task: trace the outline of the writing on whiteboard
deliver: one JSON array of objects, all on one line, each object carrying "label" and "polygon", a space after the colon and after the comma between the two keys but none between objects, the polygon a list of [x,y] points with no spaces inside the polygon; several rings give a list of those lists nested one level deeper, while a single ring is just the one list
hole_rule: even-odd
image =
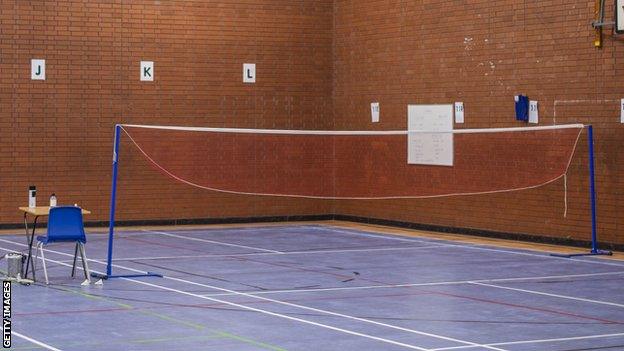
[{"label": "writing on whiteboard", "polygon": [[408,164],[434,165],[447,166],[453,166],[453,157],[454,153],[453,142],[453,117],[454,105],[408,105]]}]

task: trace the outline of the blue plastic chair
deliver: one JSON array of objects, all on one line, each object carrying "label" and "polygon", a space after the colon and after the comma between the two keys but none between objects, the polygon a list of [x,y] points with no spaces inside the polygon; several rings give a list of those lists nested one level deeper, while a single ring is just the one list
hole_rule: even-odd
[{"label": "blue plastic chair", "polygon": [[78,252],[80,252],[85,278],[84,284],[90,284],[90,274],[87,262],[85,250],[86,237],[84,228],[81,208],[73,206],[59,206],[50,209],[47,228],[47,234],[44,236],[37,236],[37,249],[35,255],[35,263],[39,252],[41,255],[46,283],[49,284],[47,271],[43,248],[46,244],[66,242],[73,242],[76,244],[71,276],[74,277]]}]

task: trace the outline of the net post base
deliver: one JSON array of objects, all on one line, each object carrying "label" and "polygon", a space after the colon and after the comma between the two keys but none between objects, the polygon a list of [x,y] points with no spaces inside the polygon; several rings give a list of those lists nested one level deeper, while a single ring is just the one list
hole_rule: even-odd
[{"label": "net post base", "polygon": [[162,278],[163,276],[162,274],[151,272],[146,272],[148,273],[139,274],[117,275],[109,275],[96,273],[92,273],[91,276],[95,278],[100,279],[106,280],[116,278],[131,278],[152,277],[157,277]]},{"label": "net post base", "polygon": [[611,256],[614,254],[610,251],[604,250],[591,250],[590,252],[586,253],[565,254],[550,254],[550,256],[566,258],[578,257],[587,256],[591,256],[602,255]]}]

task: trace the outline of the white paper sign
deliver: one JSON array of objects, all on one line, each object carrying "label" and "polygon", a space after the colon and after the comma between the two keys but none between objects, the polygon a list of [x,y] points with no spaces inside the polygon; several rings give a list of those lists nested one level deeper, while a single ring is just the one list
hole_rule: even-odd
[{"label": "white paper sign", "polygon": [[616,3],[616,31],[619,35],[620,34],[624,33],[624,0],[617,0]]},{"label": "white paper sign", "polygon": [[530,101],[529,104],[529,123],[537,124],[539,119],[538,112],[538,102],[536,101]]},{"label": "white paper sign", "polygon": [[375,103],[371,103],[371,112],[372,122],[375,123],[379,122],[380,118],[380,106],[378,102],[373,102]]},{"label": "white paper sign", "polygon": [[154,62],[152,61],[141,61],[140,64],[140,81],[154,81]]},{"label": "white paper sign", "polygon": [[453,142],[453,115],[454,105],[408,105],[408,164],[418,164],[431,165],[452,166],[454,153]]},{"label": "white paper sign", "polygon": [[255,83],[256,81],[256,65],[254,64],[247,63],[243,64],[243,82],[246,83]]},{"label": "white paper sign", "polygon": [[621,99],[620,107],[621,109],[621,123],[624,123],[624,99]]},{"label": "white paper sign", "polygon": [[41,59],[32,59],[31,62],[31,79],[34,80],[45,80],[45,60]]},{"label": "white paper sign", "polygon": [[464,106],[463,102],[455,102],[454,106],[455,110],[455,123],[459,124],[463,124],[464,122]]}]

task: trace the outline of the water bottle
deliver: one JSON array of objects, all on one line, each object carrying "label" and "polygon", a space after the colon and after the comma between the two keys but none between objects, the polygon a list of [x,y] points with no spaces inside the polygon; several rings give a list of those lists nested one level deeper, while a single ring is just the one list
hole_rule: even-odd
[{"label": "water bottle", "polygon": [[29,186],[29,192],[28,190],[29,198],[29,208],[35,208],[36,206],[36,186]]},{"label": "water bottle", "polygon": [[50,207],[54,207],[57,206],[57,199],[54,193],[52,193],[50,197]]}]

